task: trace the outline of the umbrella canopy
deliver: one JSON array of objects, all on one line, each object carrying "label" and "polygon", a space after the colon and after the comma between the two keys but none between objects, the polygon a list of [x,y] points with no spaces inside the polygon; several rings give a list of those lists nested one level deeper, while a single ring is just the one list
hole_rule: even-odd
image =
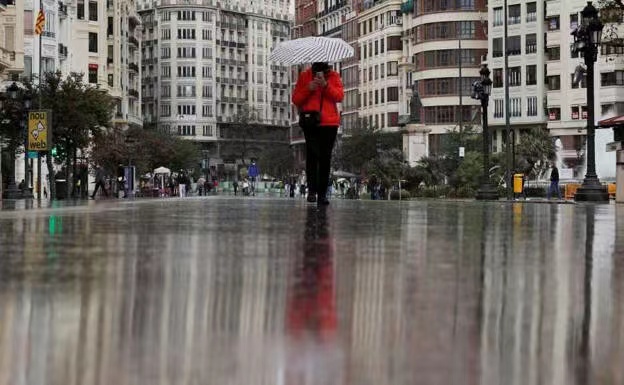
[{"label": "umbrella canopy", "polygon": [[165,167],[161,166],[161,167],[155,169],[154,172],[156,174],[169,174],[171,173],[170,169],[169,169]]},{"label": "umbrella canopy", "polygon": [[332,175],[336,177],[349,178],[353,178],[358,176],[354,174],[346,171],[337,170],[339,171],[333,171]]},{"label": "umbrella canopy", "polygon": [[318,37],[306,37],[283,42],[277,45],[270,55],[270,60],[292,65],[319,62],[337,62],[355,55],[353,47],[343,40],[338,38]]}]

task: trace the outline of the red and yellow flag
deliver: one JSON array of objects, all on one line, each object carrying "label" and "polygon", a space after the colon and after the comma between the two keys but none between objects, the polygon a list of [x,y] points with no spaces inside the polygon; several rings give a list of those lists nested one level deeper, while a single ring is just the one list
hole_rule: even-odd
[{"label": "red and yellow flag", "polygon": [[42,8],[41,8],[38,13],[37,18],[35,24],[35,32],[37,35],[41,35],[44,29],[45,25],[45,15]]}]

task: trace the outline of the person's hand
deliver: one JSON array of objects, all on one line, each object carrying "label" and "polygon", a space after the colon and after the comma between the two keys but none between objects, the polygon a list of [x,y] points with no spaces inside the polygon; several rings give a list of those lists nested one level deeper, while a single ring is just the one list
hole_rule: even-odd
[{"label": "person's hand", "polygon": [[326,77],[318,77],[314,80],[317,82],[317,85],[323,88],[327,86],[327,82],[325,78]]},{"label": "person's hand", "polygon": [[319,84],[318,85],[317,78],[309,83],[308,87],[310,91],[314,91],[318,88]]}]

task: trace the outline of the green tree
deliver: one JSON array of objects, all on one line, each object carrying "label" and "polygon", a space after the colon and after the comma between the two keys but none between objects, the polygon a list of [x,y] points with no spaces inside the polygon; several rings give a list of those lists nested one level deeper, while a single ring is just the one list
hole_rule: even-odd
[{"label": "green tree", "polygon": [[367,162],[365,167],[367,175],[375,175],[378,182],[379,182],[388,189],[393,186],[398,184],[399,180],[404,178],[404,176],[408,167],[405,162],[402,151],[397,149],[391,149],[387,150],[382,150],[378,155],[368,162]]},{"label": "green tree", "polygon": [[20,153],[24,146],[26,135],[24,126],[25,122],[26,99],[30,99],[32,92],[29,86],[26,88],[20,88],[16,95],[16,99],[12,99],[7,96],[0,100],[0,145],[3,149],[2,170],[2,175],[6,175],[13,179],[15,170],[14,167],[16,154]]},{"label": "green tree", "polygon": [[520,171],[532,178],[536,178],[542,175],[549,166],[549,161],[553,161],[556,155],[556,150],[553,139],[548,132],[548,131],[539,127],[535,127],[527,131],[521,133],[519,142],[516,148],[516,163]]},{"label": "green tree", "polygon": [[258,164],[260,166],[262,173],[265,173],[269,175],[280,179],[286,177],[294,172],[295,165],[294,164],[294,158],[290,146],[286,144],[280,144],[268,147],[259,155]]},{"label": "green tree", "polygon": [[[41,96],[42,104],[41,108],[52,110],[52,136],[54,145],[58,151],[57,157],[59,161],[65,163],[68,182],[72,180],[70,174],[71,170],[75,170],[75,163],[74,159],[78,150],[82,150],[88,147],[92,137],[98,136],[103,129],[112,127],[112,115],[114,108],[113,100],[106,92],[83,82],[83,74],[72,73],[64,78],[59,71],[55,73],[46,73],[40,86],[34,91]],[[56,196],[52,157],[46,157],[50,184],[50,192],[53,200]],[[68,193],[70,188],[73,183],[68,183]]]}]

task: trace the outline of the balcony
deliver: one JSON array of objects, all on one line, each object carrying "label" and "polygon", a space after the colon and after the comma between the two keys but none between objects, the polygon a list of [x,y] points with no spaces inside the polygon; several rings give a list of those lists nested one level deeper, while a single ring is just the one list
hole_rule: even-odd
[{"label": "balcony", "polygon": [[128,91],[128,95],[131,97],[137,98],[138,100],[139,96],[139,92],[137,90],[133,89],[129,89]]},{"label": "balcony", "polygon": [[128,67],[130,71],[134,71],[136,73],[140,72],[139,71],[138,65],[134,63],[130,63],[128,66]]}]

